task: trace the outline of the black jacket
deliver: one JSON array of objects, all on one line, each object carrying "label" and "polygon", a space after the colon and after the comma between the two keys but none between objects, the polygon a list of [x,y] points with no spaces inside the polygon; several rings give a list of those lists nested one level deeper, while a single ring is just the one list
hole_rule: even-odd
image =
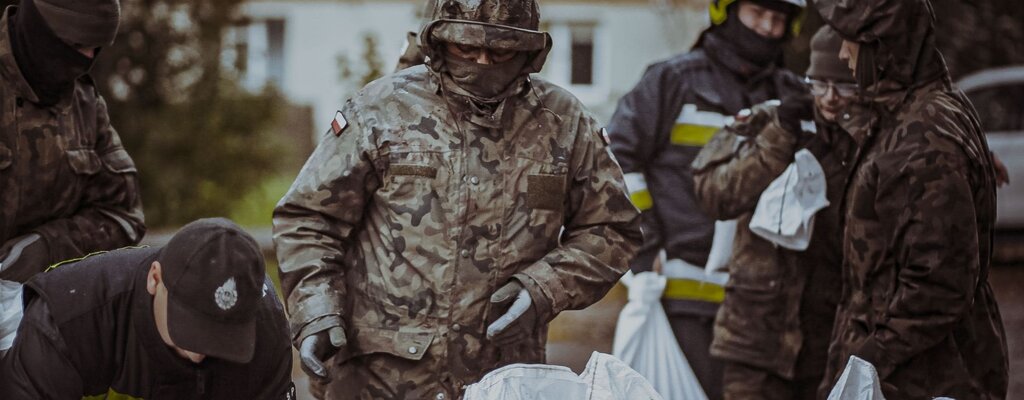
[{"label": "black jacket", "polygon": [[160,338],[154,319],[151,296],[146,289],[147,273],[160,248],[119,249],[85,259],[36,276],[25,285],[25,315],[14,343],[0,365],[0,398],[8,400],[25,399],[73,399],[115,393],[141,399],[286,399],[294,397],[291,381],[291,348],[283,309],[268,278],[265,284],[265,297],[258,315],[256,352],[253,360],[244,365],[208,358],[197,365],[176,355]]},{"label": "black jacket", "polygon": [[643,212],[644,246],[631,265],[634,271],[648,271],[658,251],[664,248],[669,259],[680,258],[694,265],[702,266],[706,264],[714,230],[714,220],[702,211],[695,198],[693,179],[690,165],[711,136],[739,111],[767,100],[782,98],[791,93],[805,90],[796,75],[782,68],[770,67],[745,80],[717,60],[723,57],[713,57],[729,50],[698,48],[668,60],[651,65],[634,89],[622,98],[607,128],[611,141],[611,147],[625,174],[628,188],[635,203]]}]

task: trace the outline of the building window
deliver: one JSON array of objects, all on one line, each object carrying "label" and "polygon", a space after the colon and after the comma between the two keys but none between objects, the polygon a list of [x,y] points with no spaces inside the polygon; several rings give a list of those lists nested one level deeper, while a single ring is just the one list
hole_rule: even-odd
[{"label": "building window", "polygon": [[281,19],[252,20],[244,24],[236,26],[227,31],[225,39],[225,50],[222,56],[222,65],[236,72],[244,86],[251,91],[258,91],[269,85],[282,87],[285,74],[284,68],[285,44],[285,21]]},{"label": "building window", "polygon": [[586,25],[580,24],[574,24],[569,27],[571,39],[571,52],[570,59],[571,63],[570,72],[570,83],[574,85],[591,85],[595,82],[593,78],[594,72],[594,27],[591,23]]}]

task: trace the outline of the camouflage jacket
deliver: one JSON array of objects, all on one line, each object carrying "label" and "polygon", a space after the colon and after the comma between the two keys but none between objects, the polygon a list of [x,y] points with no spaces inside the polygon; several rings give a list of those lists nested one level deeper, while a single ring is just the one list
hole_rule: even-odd
[{"label": "camouflage jacket", "polygon": [[989,151],[970,101],[942,80],[915,90],[886,111],[854,111],[859,117],[845,122],[860,145],[844,201],[844,286],[832,341],[825,384],[831,387],[853,354],[876,365],[887,398],[926,399],[941,395],[961,399],[1004,399],[1008,381],[1005,333],[996,301],[988,281],[995,210],[994,176]]},{"label": "camouflage jacket", "polygon": [[0,22],[0,244],[30,232],[39,233],[45,241],[50,256],[31,271],[5,271],[1,278],[24,280],[51,264],[99,250],[107,250],[137,243],[145,232],[136,168],[132,160],[123,147],[116,131],[111,127],[105,103],[87,76],[76,83],[73,95],[65,97],[52,107],[41,107],[36,104],[38,98],[20,73],[11,49],[8,22],[12,7],[6,10]]},{"label": "camouflage jacket", "polygon": [[[788,379],[821,376],[827,359],[827,348],[841,288],[840,273],[841,257],[838,207],[847,174],[845,170],[853,138],[835,126],[819,123],[817,134],[794,135],[778,126],[775,105],[762,104],[753,108],[751,116],[719,131],[703,149],[693,164],[696,193],[702,207],[713,217],[720,220],[739,219],[732,255],[729,265],[730,278],[726,286],[726,296],[716,318],[711,353],[717,357],[758,367]],[[794,153],[801,148],[807,148],[816,156],[826,175],[828,200],[832,205],[816,213],[812,239],[807,251],[793,251],[778,246],[754,234],[747,228],[762,192],[793,160]]]},{"label": "camouflage jacket", "polygon": [[988,281],[996,206],[993,162],[974,107],[959,90],[953,89],[935,41],[932,10],[929,0],[870,0],[848,1],[823,0],[814,3],[823,19],[843,37],[861,43],[857,79],[864,97],[841,123],[854,138],[858,148],[842,205],[843,216],[844,287],[829,353],[830,359],[823,386],[831,387],[853,354],[875,364],[887,399],[929,399],[940,396],[962,399],[1002,399],[1007,395],[1008,365],[1005,334],[995,298]]},{"label": "camouflage jacket", "polygon": [[[345,104],[334,121],[335,132],[327,133],[274,212],[274,236],[295,341],[333,326],[344,326],[349,340],[334,362],[369,353],[391,353],[398,360],[420,360],[426,352],[446,360],[439,368],[423,372],[436,375],[435,382],[471,383],[493,368],[516,362],[543,363],[547,322],[562,310],[583,308],[601,298],[619,279],[640,244],[639,214],[628,198],[620,170],[605,143],[599,126],[570,93],[536,78],[524,91],[506,100],[491,119],[481,117],[453,96],[443,96],[437,76],[419,65],[371,83]],[[506,310],[489,310],[489,295],[513,278],[520,280],[533,296],[543,327],[523,343],[498,350],[485,339],[485,325]]]}]

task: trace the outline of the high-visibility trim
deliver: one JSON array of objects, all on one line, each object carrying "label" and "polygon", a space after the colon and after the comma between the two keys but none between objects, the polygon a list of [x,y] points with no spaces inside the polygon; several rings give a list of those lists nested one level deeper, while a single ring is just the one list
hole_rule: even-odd
[{"label": "high-visibility trim", "polygon": [[725,290],[723,286],[714,283],[706,282],[690,279],[668,279],[665,290],[662,298],[674,300],[693,300],[720,303],[724,300],[725,294]]},{"label": "high-visibility trim", "polygon": [[[73,263],[84,260],[87,258],[103,254],[110,252],[111,251],[95,251],[97,252],[90,253],[80,257],[64,260],[53,264],[43,271],[48,272],[64,265]],[[126,246],[115,250],[128,249],[138,249],[147,248],[150,246],[144,245],[140,245],[136,246]]]},{"label": "high-visibility trim", "polygon": [[82,400],[143,400],[140,398],[123,394],[117,392],[111,388],[107,393],[93,396],[88,396],[82,397]]},{"label": "high-visibility trim", "polygon": [[648,210],[653,207],[653,199],[649,192],[645,177],[642,173],[629,173],[624,175],[624,180],[632,202],[636,207],[642,211]]},{"label": "high-visibility trim", "polygon": [[713,136],[721,128],[708,126],[692,125],[687,124],[685,125],[676,125],[671,132],[671,143],[674,145],[699,146],[703,146],[707,144]]},{"label": "high-visibility trim", "polygon": [[733,118],[715,112],[707,111],[700,111],[695,104],[685,104],[682,109],[671,132],[670,142],[675,145],[704,146],[709,142],[714,133],[732,122]]}]

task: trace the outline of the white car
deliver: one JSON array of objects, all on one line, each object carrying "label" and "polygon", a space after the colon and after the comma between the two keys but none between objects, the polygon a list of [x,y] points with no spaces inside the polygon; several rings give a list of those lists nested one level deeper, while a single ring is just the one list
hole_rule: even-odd
[{"label": "white car", "polygon": [[957,84],[970,98],[978,112],[991,150],[1002,162],[1008,170],[1010,184],[997,189],[997,213],[996,228],[1002,230],[1024,230],[1024,65],[984,70],[962,78]]}]

